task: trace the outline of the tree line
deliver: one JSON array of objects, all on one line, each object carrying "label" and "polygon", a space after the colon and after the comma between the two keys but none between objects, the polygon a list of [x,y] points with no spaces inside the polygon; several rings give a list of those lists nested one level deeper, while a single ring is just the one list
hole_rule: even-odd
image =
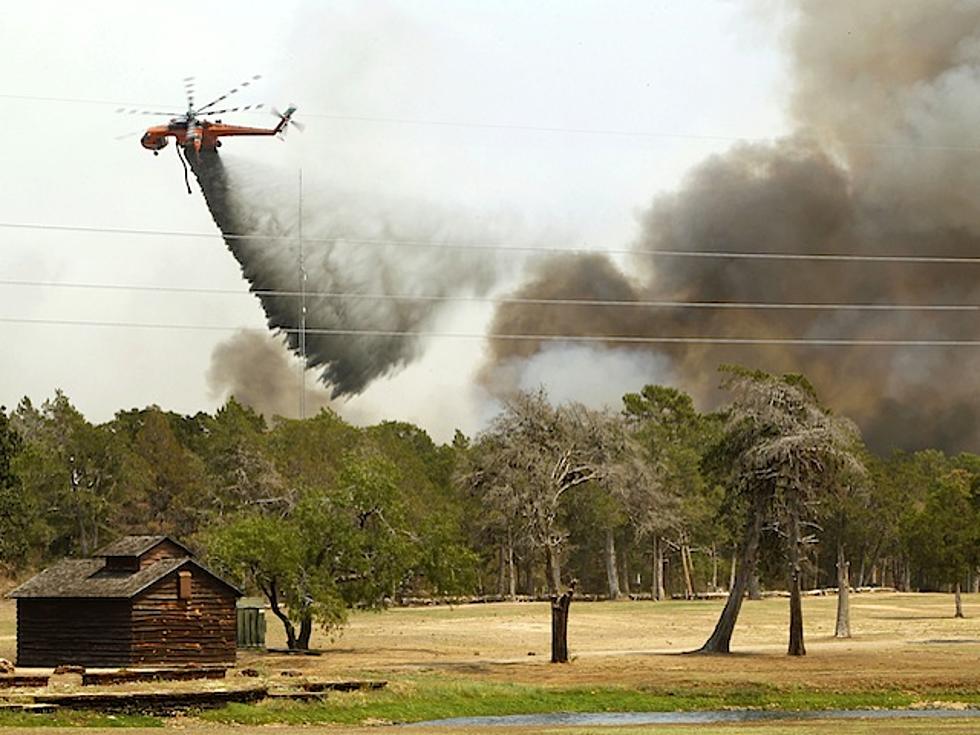
[{"label": "tree line", "polygon": [[37,406],[25,398],[12,411],[0,410],[0,565],[7,576],[20,578],[62,556],[86,555],[124,533],[167,533],[190,542],[219,573],[267,598],[292,647],[308,648],[314,625],[336,630],[352,608],[378,607],[410,598],[456,595],[517,596],[559,595],[573,579],[581,592],[615,598],[641,595],[656,599],[727,594],[726,605],[703,651],[727,651],[743,598],[767,588],[790,591],[789,652],[804,654],[801,595],[809,588],[839,587],[837,635],[849,636],[848,589],[867,586],[956,592],[954,613],[962,614],[959,592],[980,587],[980,456],[928,450],[877,457],[865,447],[855,424],[827,409],[803,375],[777,376],[726,365],[721,382],[729,402],[716,412],[700,413],[688,394],[655,384],[624,396],[620,411],[591,409],[576,403],[553,405],[542,390],[513,395],[483,432],[438,446],[421,428],[400,421],[355,428],[327,409],[307,420],[265,419],[232,399],[213,414],[181,415],[154,407],[120,412],[110,421],[92,425],[61,392]]}]

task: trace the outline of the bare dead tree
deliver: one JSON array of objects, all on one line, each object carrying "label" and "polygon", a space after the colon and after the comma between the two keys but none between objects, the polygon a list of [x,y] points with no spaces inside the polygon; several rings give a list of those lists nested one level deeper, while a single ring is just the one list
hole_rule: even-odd
[{"label": "bare dead tree", "polygon": [[625,495],[633,485],[648,485],[641,459],[624,421],[619,416],[603,411],[596,411],[574,403],[552,407],[543,391],[518,393],[505,403],[504,410],[476,440],[470,465],[462,480],[479,493],[489,514],[497,513],[509,520],[511,531],[545,553],[549,594],[558,595],[561,589],[561,553],[568,536],[561,522],[562,502],[569,490],[584,483],[594,482],[612,492]]},{"label": "bare dead tree", "polygon": [[767,517],[772,518],[785,540],[790,604],[789,655],[804,655],[801,589],[803,528],[817,516],[817,505],[828,496],[832,482],[842,467],[858,474],[864,470],[854,452],[859,442],[858,430],[850,420],[832,415],[820,405],[812,388],[801,376],[776,376],[735,368],[727,368],[729,376],[723,385],[733,394],[726,435],[727,459],[732,464],[728,482],[747,510],[747,514],[736,580],[715,630],[700,652],[727,652],[745,589],[755,566],[762,526]]}]

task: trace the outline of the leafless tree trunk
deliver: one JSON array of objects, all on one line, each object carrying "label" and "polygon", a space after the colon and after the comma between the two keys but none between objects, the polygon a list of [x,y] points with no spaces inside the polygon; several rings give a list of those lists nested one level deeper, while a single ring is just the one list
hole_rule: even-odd
[{"label": "leafless tree trunk", "polygon": [[716,547],[714,543],[712,543],[710,552],[712,563],[712,576],[711,589],[713,592],[718,590],[718,570],[719,572],[718,557]]},{"label": "leafless tree trunk", "polygon": [[534,561],[533,556],[529,551],[525,551],[522,559],[521,572],[523,579],[522,593],[529,596],[535,595],[534,571]]},{"label": "leafless tree trunk", "polygon": [[517,572],[515,562],[515,555],[512,537],[512,532],[508,528],[507,551],[508,579],[508,596],[512,599],[516,598],[517,586]]},{"label": "leafless tree trunk", "polygon": [[664,576],[664,565],[663,542],[658,536],[654,536],[653,543],[652,595],[654,600],[660,601],[665,599]]},{"label": "leafless tree trunk", "polygon": [[753,504],[741,547],[735,580],[720,617],[711,635],[697,652],[702,653],[729,653],[731,638],[750,577],[754,574],[762,527],[763,518],[761,502],[758,498]]},{"label": "leafless tree trunk", "polygon": [[570,584],[568,590],[560,596],[556,595],[551,595],[552,627],[552,650],[551,663],[567,663],[569,659],[567,636],[569,609],[576,585],[576,581],[574,579]]},{"label": "leafless tree trunk", "polygon": [[974,569],[972,576],[972,583],[971,590],[973,594],[980,594],[980,569]]},{"label": "leafless tree trunk", "polygon": [[846,559],[842,537],[837,543],[837,575],[838,599],[835,634],[837,638],[851,638],[849,619],[849,564]]},{"label": "leafless tree trunk", "polygon": [[686,599],[693,599],[695,596],[695,591],[693,583],[693,572],[689,548],[685,538],[682,542],[680,549],[685,585],[685,595]]},{"label": "leafless tree trunk", "polygon": [[263,591],[269,601],[272,612],[278,617],[283,624],[287,639],[287,647],[291,650],[295,650],[298,648],[296,632],[293,623],[281,608],[279,604],[279,594],[276,579],[272,579],[267,586],[261,585]]},{"label": "leafless tree trunk", "polygon": [[734,586],[735,582],[737,562],[737,548],[733,547],[730,570],[728,590],[730,591]]},{"label": "leafless tree trunk", "polygon": [[621,567],[620,582],[622,594],[628,598],[631,594],[631,573],[629,561],[630,556],[628,545],[620,554],[621,562]]},{"label": "leafless tree trunk", "polygon": [[506,586],[506,546],[502,543],[498,548],[498,563],[497,586],[497,593],[499,597],[504,598]]},{"label": "leafless tree trunk", "polygon": [[313,630],[313,622],[311,613],[305,609],[304,615],[300,622],[300,629],[296,644],[297,649],[305,651],[309,650],[311,638]]},{"label": "leafless tree trunk", "polygon": [[748,582],[748,600],[757,601],[762,599],[761,586],[757,570],[753,569]]},{"label": "leafless tree trunk", "polygon": [[561,587],[561,573],[559,553],[557,543],[549,542],[546,546],[546,567],[547,579],[549,590],[549,595],[557,596]]},{"label": "leafless tree trunk", "polygon": [[614,532],[612,528],[607,528],[605,538],[605,562],[608,587],[608,592],[610,599],[616,599],[620,598],[621,594],[619,578],[617,567]]},{"label": "leafless tree trunk", "polygon": [[795,491],[790,502],[791,506],[788,511],[788,540],[790,612],[788,655],[801,656],[806,654],[804,642],[802,610],[800,548],[801,539],[800,530],[800,510],[798,506],[799,500]]},{"label": "leafless tree trunk", "polygon": [[957,580],[954,591],[955,613],[954,618],[965,618],[962,607],[961,586],[961,582]]}]

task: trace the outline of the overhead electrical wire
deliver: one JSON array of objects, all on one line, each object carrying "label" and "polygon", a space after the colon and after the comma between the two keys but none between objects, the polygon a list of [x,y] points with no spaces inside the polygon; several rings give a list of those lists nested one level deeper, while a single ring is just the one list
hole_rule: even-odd
[{"label": "overhead electrical wire", "polygon": [[[601,249],[586,247],[556,247],[495,243],[469,243],[336,236],[324,238],[303,238],[304,244],[356,245],[555,254],[639,255],[661,257],[748,260],[972,265],[980,264],[980,256],[891,255],[741,251],[730,252],[681,250]],[[980,340],[940,339],[762,338],[742,337],[518,334],[352,329],[322,329],[313,327],[302,330],[311,335],[473,339],[650,344],[798,345],[810,346],[979,347]],[[980,305],[964,304],[785,303],[648,300],[549,299],[501,297],[385,294],[323,291],[305,294],[319,298],[421,301],[461,301],[503,304],[665,308],[971,312],[980,311]],[[764,138],[634,130],[587,128],[334,114],[307,112],[304,117],[342,121],[535,132],[731,142],[769,141]],[[245,235],[31,223],[0,222],[0,228],[183,238],[296,242],[296,236]],[[300,292],[267,290],[243,291],[229,289],[1,280],[0,285],[214,294],[233,294],[269,296],[298,296]],[[0,317],[2,323],[126,328],[231,331],[243,329],[237,326],[43,319]],[[843,147],[980,152],[979,145],[910,145],[862,141],[841,141]],[[107,100],[31,95],[0,94],[0,99],[30,101],[123,106],[134,105]],[[301,329],[283,328],[279,332],[300,333]]]},{"label": "overhead electrical wire", "polygon": [[[761,338],[739,337],[597,335],[489,333],[396,330],[342,329],[307,327],[304,332],[310,335],[419,338],[438,338],[579,343],[678,344],[761,345],[904,347],[980,347],[980,340],[940,339],[872,339],[830,338]],[[8,317],[0,317],[0,323],[35,325],[101,327],[164,330],[205,331],[238,331],[255,329],[239,326],[106,321]],[[299,333],[301,329],[290,327],[276,327],[276,331],[289,334]]]},{"label": "overhead electrical wire", "polygon": [[[303,117],[347,122],[364,122],[382,124],[498,130],[509,130],[538,133],[584,135],[639,138],[689,140],[709,142],[770,142],[772,137],[739,136],[642,130],[574,127],[517,123],[500,123],[476,121],[431,119],[370,115],[360,115],[314,112],[304,112]],[[165,108],[173,105],[146,104],[100,99],[2,93],[0,100],[99,105],[126,108],[142,107]],[[875,149],[980,152],[980,145],[935,145],[888,143],[876,141],[838,141],[839,145],[848,148],[870,148]]]},{"label": "overhead electrical wire", "polygon": [[[642,255],[646,256],[705,259],[799,261],[942,264],[971,265],[980,263],[980,256],[887,255],[830,253],[799,253],[752,251],[656,250],[621,248],[623,249],[603,249],[579,247],[552,247],[516,244],[444,242],[356,237],[336,235],[332,237],[303,237],[304,244],[356,245],[410,247],[469,251],[524,252],[544,254],[615,255]],[[280,236],[204,233],[147,229],[9,222],[0,222],[0,228],[13,229],[185,238],[238,240],[256,240],[274,242],[298,242],[295,236]]]},{"label": "overhead electrical wire", "polygon": [[980,312],[980,304],[916,304],[860,303],[778,302],[735,302],[656,300],[644,300],[508,297],[465,295],[396,294],[344,291],[302,291],[262,289],[248,290],[224,288],[126,284],[116,284],[0,279],[0,286],[38,288],[50,288],[206,295],[222,295],[276,297],[299,297],[304,296],[324,299],[429,302],[457,302],[524,305],[603,307],[633,307],[675,309],[788,310],[823,311]]}]

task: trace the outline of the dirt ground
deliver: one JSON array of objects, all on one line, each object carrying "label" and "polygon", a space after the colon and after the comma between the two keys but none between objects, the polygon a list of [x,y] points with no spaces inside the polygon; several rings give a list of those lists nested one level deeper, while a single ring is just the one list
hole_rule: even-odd
[{"label": "dirt ground", "polygon": [[[778,598],[746,602],[733,641],[734,655],[705,657],[677,655],[698,646],[708,636],[721,609],[722,601],[622,602],[572,603],[568,640],[574,661],[566,666],[549,665],[550,613],[546,603],[504,603],[453,607],[401,608],[353,615],[350,624],[333,640],[320,634],[313,642],[324,654],[316,657],[241,653],[238,666],[254,666],[271,675],[286,668],[321,678],[381,677],[393,681],[419,674],[442,674],[461,680],[529,683],[544,686],[702,687],[706,688],[761,685],[839,692],[884,688],[915,692],[931,689],[980,693],[980,595],[964,596],[967,619],[954,620],[952,595],[875,593],[852,596],[852,640],[840,641],[832,637],[836,600],[833,596],[804,599],[807,657],[786,657],[787,600]],[[976,733],[980,720],[966,721],[826,724],[839,733]],[[605,732],[721,733],[754,732],[764,734],[821,732],[819,722],[801,724],[700,727],[601,728]],[[0,601],[0,657],[13,658],[16,646],[13,603]],[[174,721],[169,726],[214,735],[234,730],[200,723]],[[269,646],[284,645],[282,627],[269,617]],[[332,732],[354,732],[351,728],[326,728]],[[300,729],[276,727],[282,735]],[[563,733],[587,731],[566,728]],[[425,732],[414,727],[404,732]]]},{"label": "dirt ground", "polygon": [[[733,641],[734,656],[712,657],[674,655],[698,647],[711,631],[723,604],[719,601],[625,602],[572,603],[568,639],[574,662],[568,666],[549,665],[550,615],[547,603],[504,603],[455,607],[411,608],[356,614],[337,640],[315,639],[313,644],[325,650],[323,657],[242,656],[241,663],[291,667],[312,675],[397,674],[414,671],[452,672],[457,677],[567,686],[597,683],[628,686],[754,683],[836,690],[878,687],[980,689],[980,596],[965,596],[966,619],[954,620],[952,595],[876,593],[852,596],[852,640],[833,639],[836,597],[807,598],[804,602],[808,656],[800,659],[785,656],[788,620],[787,600],[777,598],[745,603]],[[274,619],[269,622],[269,645],[283,645],[283,632]]]},{"label": "dirt ground", "polygon": [[[353,615],[350,624],[333,640],[318,634],[313,642],[325,655],[314,657],[241,653],[238,665],[295,669],[314,676],[398,675],[415,671],[450,672],[461,677],[570,686],[591,683],[638,685],[761,683],[803,686],[828,690],[894,685],[899,688],[948,686],[980,689],[980,596],[965,595],[966,619],[954,620],[952,595],[876,593],[852,596],[852,640],[833,639],[835,597],[806,598],[803,604],[808,655],[802,659],[785,656],[788,618],[787,601],[779,598],[745,602],[733,641],[732,657],[671,656],[699,646],[710,632],[722,605],[721,601],[622,602],[572,603],[568,639],[574,662],[568,666],[549,665],[550,615],[547,603],[504,603],[450,607],[402,608]],[[0,601],[0,657],[14,659],[15,651],[14,603]],[[270,615],[268,645],[285,646],[281,625]]]}]

